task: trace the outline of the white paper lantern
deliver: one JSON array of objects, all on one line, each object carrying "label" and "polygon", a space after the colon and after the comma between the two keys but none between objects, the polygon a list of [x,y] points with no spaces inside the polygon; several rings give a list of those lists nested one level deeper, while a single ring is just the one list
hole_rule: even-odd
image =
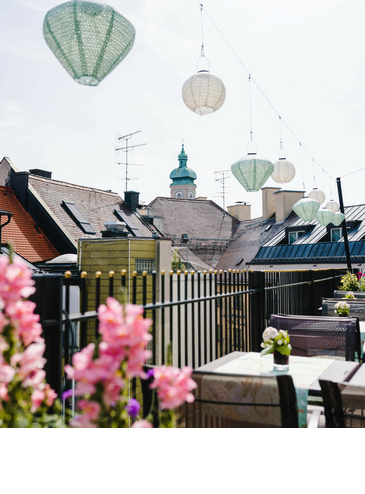
[{"label": "white paper lantern", "polygon": [[201,70],[186,81],[183,86],[182,91],[182,97],[187,107],[195,113],[201,116],[210,114],[219,109],[225,101],[226,93],[225,87],[222,81],[217,77],[211,74],[206,70]]},{"label": "white paper lantern", "polygon": [[310,221],[314,219],[320,207],[320,203],[312,198],[304,197],[297,202],[293,207],[293,211],[304,221]]},{"label": "white paper lantern", "polygon": [[341,212],[339,211],[335,213],[334,214],[332,221],[333,225],[338,226],[340,226],[344,220],[345,219],[345,215]]},{"label": "white paper lantern", "polygon": [[295,173],[295,167],[290,161],[285,158],[279,158],[279,160],[274,163],[274,170],[271,177],[275,182],[280,183],[287,183],[294,179]]},{"label": "white paper lantern", "polygon": [[325,205],[326,208],[334,213],[335,213],[339,210],[339,206],[337,202],[332,199]]},{"label": "white paper lantern", "polygon": [[331,211],[327,209],[322,207],[318,211],[316,215],[316,218],[319,224],[323,226],[327,226],[328,224],[333,222],[334,213]]},{"label": "white paper lantern", "polygon": [[325,196],[324,192],[317,188],[313,188],[313,190],[308,193],[308,197],[317,201],[321,204],[325,201]]}]

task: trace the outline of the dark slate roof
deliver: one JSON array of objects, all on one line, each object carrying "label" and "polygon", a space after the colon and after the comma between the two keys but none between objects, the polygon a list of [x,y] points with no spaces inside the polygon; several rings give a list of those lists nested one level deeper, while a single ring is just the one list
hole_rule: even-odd
[{"label": "dark slate roof", "polygon": [[[31,263],[33,263],[50,260],[58,256],[58,252],[45,235],[30,215],[18,201],[13,190],[8,187],[0,186],[0,209],[13,213],[10,223],[3,227],[1,233],[1,240],[2,244],[11,242],[16,253],[23,258]],[[6,223],[3,215],[1,222]]]},{"label": "dark slate roof", "polygon": [[147,206],[153,215],[163,217],[163,223],[162,232],[165,236],[169,236],[176,240],[180,240],[183,234],[187,234],[189,239],[230,239],[237,229],[240,222],[235,218],[225,211],[212,200],[190,199],[179,199],[163,197],[157,197]]},{"label": "dark slate roof", "polygon": [[[140,233],[142,237],[151,237],[153,233],[152,228],[147,225],[145,221],[136,216],[132,210],[126,206],[121,197],[116,193],[73,184],[29,174],[29,189],[35,191],[41,199],[51,211],[57,221],[69,234],[76,241],[80,238],[99,238],[102,236],[100,232],[105,230],[104,222],[109,221],[114,221],[118,219],[114,214],[114,210],[120,210],[135,227]],[[75,221],[70,216],[62,206],[63,201],[74,203],[82,214],[90,224],[96,235],[86,234]]]},{"label": "dark slate roof", "polygon": [[237,269],[246,269],[246,263],[250,263],[262,245],[282,230],[292,223],[294,218],[298,218],[293,211],[284,222],[276,223],[274,219],[263,220],[262,218],[258,218],[241,222],[237,230],[218,263],[216,269],[220,270]]}]

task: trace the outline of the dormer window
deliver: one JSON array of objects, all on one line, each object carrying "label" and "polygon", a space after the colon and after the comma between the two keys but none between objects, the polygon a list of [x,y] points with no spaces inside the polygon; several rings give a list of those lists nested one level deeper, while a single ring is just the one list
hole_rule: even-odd
[{"label": "dormer window", "polygon": [[342,228],[331,228],[330,232],[331,236],[331,242],[337,242],[341,239],[343,235],[342,230]]},{"label": "dormer window", "polygon": [[302,236],[306,233],[304,230],[300,230],[302,231],[294,231],[288,232],[288,241],[289,245],[294,243]]}]

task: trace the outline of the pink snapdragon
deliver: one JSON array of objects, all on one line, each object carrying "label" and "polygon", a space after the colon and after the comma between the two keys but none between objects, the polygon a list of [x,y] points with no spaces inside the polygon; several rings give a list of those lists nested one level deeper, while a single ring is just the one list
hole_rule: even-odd
[{"label": "pink snapdragon", "polygon": [[150,388],[152,389],[156,388],[161,407],[165,409],[172,409],[181,406],[186,400],[189,404],[195,400],[194,395],[189,392],[196,388],[196,382],[191,378],[192,368],[186,367],[180,370],[180,369],[170,366],[163,366],[155,368],[153,373],[154,377],[154,381],[150,384]]},{"label": "pink snapdragon", "polygon": [[132,424],[131,428],[153,428],[153,425],[148,421],[144,419],[142,419],[137,421]]},{"label": "pink snapdragon", "polygon": [[9,304],[6,308],[6,313],[10,319],[10,323],[15,327],[16,335],[21,338],[26,347],[35,341],[37,341],[42,333],[42,328],[39,322],[40,316],[33,313],[36,306],[33,302],[27,301],[19,301]]},{"label": "pink snapdragon", "polygon": [[17,301],[22,298],[26,298],[35,292],[34,283],[31,271],[22,260],[16,257],[10,265],[8,256],[0,256],[0,299],[4,305]]}]

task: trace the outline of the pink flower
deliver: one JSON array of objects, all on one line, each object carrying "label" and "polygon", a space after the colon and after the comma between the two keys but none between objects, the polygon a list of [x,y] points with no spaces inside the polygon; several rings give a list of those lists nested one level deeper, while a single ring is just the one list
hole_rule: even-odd
[{"label": "pink flower", "polygon": [[11,265],[9,262],[9,258],[6,256],[0,256],[0,299],[6,304],[17,301],[21,298],[26,298],[35,292],[34,283],[31,271],[20,258],[16,257]]},{"label": "pink flower", "polygon": [[15,375],[15,369],[9,365],[4,363],[3,365],[0,361],[0,383],[10,383],[13,379]]},{"label": "pink flower", "polygon": [[57,393],[52,389],[48,383],[46,383],[44,388],[45,396],[45,401],[46,405],[50,407],[53,403],[54,401],[57,397]]},{"label": "pink flower", "polygon": [[156,388],[161,407],[167,409],[172,409],[181,406],[186,401],[189,403],[193,402],[195,398],[190,392],[192,390],[196,388],[196,382],[191,378],[192,368],[186,367],[181,370],[175,367],[163,365],[154,369],[154,381],[150,384],[150,388],[152,389]]},{"label": "pink flower", "polygon": [[25,346],[27,346],[38,339],[42,333],[42,328],[39,322],[40,316],[33,313],[36,306],[33,302],[27,301],[17,301],[17,302],[8,304],[6,308],[6,312],[10,319],[11,324],[15,327],[17,336],[21,337]]},{"label": "pink flower", "polygon": [[45,393],[44,391],[39,389],[35,389],[32,394],[31,396],[31,400],[32,404],[31,411],[33,413],[38,409],[45,398]]},{"label": "pink flower", "polygon": [[144,419],[142,419],[137,421],[132,424],[131,428],[153,428],[153,425],[148,421]]},{"label": "pink flower", "polygon": [[69,422],[70,426],[76,428],[97,428],[97,424],[91,421],[87,415],[79,415]]},{"label": "pink flower", "polygon": [[95,420],[98,418],[101,408],[98,402],[85,400],[80,400],[78,403],[78,408],[83,411],[85,416],[87,416],[89,420]]}]

